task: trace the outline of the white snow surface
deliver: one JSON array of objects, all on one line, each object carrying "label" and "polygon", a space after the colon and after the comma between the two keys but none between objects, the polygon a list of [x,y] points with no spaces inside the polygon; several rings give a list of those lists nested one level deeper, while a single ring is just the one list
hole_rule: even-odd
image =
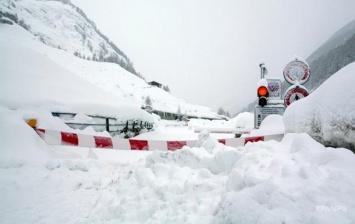
[{"label": "white snow surface", "polygon": [[[27,62],[28,67],[24,67],[22,71],[32,71],[34,73],[40,70],[40,77],[50,74],[50,77],[65,73],[60,81],[58,86],[63,83],[67,83],[71,98],[80,98],[73,96],[71,89],[76,88],[78,92],[89,89],[93,94],[99,88],[116,97],[116,105],[122,102],[139,107],[144,106],[145,99],[149,96],[152,101],[152,106],[154,110],[172,113],[177,113],[179,107],[182,114],[186,114],[190,116],[210,118],[215,119],[220,117],[208,107],[191,104],[173,96],[169,93],[159,88],[149,85],[142,79],[132,74],[121,67],[118,64],[97,62],[84,60],[74,56],[73,52],[79,52],[83,55],[89,56],[102,54],[106,57],[110,56],[114,51],[105,40],[100,37],[91,24],[84,18],[70,5],[55,1],[45,1],[25,0],[21,1],[5,0],[0,3],[0,10],[8,13],[17,14],[18,18],[31,27],[28,31],[15,25],[11,26],[0,23],[0,38],[7,41],[13,42],[12,44],[16,45],[22,43],[16,49],[24,47],[29,49],[21,49],[21,60]],[[91,87],[83,83],[83,89],[75,82],[78,78],[73,78],[73,82],[67,79],[74,74],[97,87]],[[44,54],[41,61],[37,61],[41,66],[33,68],[36,53]],[[97,97],[89,97],[82,101],[90,101],[90,98],[94,101],[103,97],[98,92]],[[34,77],[22,72],[21,74],[35,82],[39,77]],[[19,56],[12,51],[12,58],[8,58],[9,61]],[[0,51],[4,58],[10,52],[6,51]],[[8,66],[12,67],[18,59]],[[39,41],[44,42],[48,47],[47,47]],[[16,65],[12,70],[17,70]],[[57,95],[54,89],[53,95]],[[7,42],[2,43],[7,46]],[[61,50],[57,49],[58,45]]]},{"label": "white snow surface", "polygon": [[219,143],[207,132],[200,133],[198,147],[186,147],[175,152],[159,151],[152,152],[79,148],[64,146],[49,146],[23,121],[29,114],[24,110],[12,110],[0,105],[0,189],[0,223],[224,223],[351,223],[355,218],[355,202],[353,198],[355,191],[355,175],[351,170],[355,169],[355,158],[351,151],[341,148],[327,148],[316,142],[306,134],[287,134],[281,142],[275,141],[252,143],[237,148],[227,147]]},{"label": "white snow surface", "polygon": [[252,113],[247,112],[244,112],[240,113],[235,117],[229,120],[228,123],[233,127],[238,128],[253,129],[254,127],[254,114]]},{"label": "white snow surface", "polygon": [[[154,119],[140,108],[146,96],[150,96],[153,102],[153,109],[176,113],[180,105],[181,112],[200,117],[218,118],[217,114],[206,107],[190,104],[175,97],[163,90],[149,85],[143,80],[125,70],[116,64],[89,61],[78,58],[67,52],[49,47],[37,41],[33,40],[33,36],[21,27],[17,26],[0,25],[0,53],[2,60],[2,68],[0,72],[0,104],[13,108],[24,107],[37,107],[45,104],[51,111],[83,113],[116,117],[120,120],[131,119],[139,119],[149,121]],[[21,62],[21,66],[17,65]]]},{"label": "white snow surface", "polygon": [[71,53],[78,52],[83,56],[92,58],[94,55],[98,58],[100,54],[105,58],[114,54],[121,60],[128,62],[125,58],[115,53],[114,49],[97,33],[95,29],[83,16],[79,14],[73,6],[58,1],[44,0],[46,1],[26,0],[17,1],[13,0],[3,0],[0,5],[0,10],[12,14],[16,14],[19,21],[21,21],[29,27],[28,31],[32,33],[36,39],[41,41],[47,45],[56,48],[62,49]]},{"label": "white snow surface", "polygon": [[355,70],[355,63],[352,63],[342,69],[327,80],[317,89],[307,97],[292,104],[286,109],[284,116],[284,120],[286,131],[287,132],[307,133],[323,144],[335,147],[343,147],[355,149],[355,103],[354,99],[355,91],[353,84],[355,83],[355,78],[354,74]]},{"label": "white snow surface", "polygon": [[[140,151],[110,150],[63,146],[48,146],[24,121],[29,118],[37,118],[40,127],[65,131],[72,130],[61,120],[50,115],[52,110],[72,111],[77,112],[76,120],[90,122],[90,118],[85,115],[89,112],[128,118],[138,117],[149,120],[153,117],[138,108],[148,94],[153,98],[153,103],[176,113],[178,106],[197,115],[207,114],[213,116],[208,108],[188,104],[144,82],[116,65],[82,60],[65,51],[51,48],[37,41],[33,35],[16,25],[0,24],[0,191],[0,223],[178,223],[213,223],[217,224],[234,223],[352,223],[355,219],[355,173],[355,156],[349,149],[325,147],[311,138],[308,134],[287,134],[281,142],[272,141],[252,143],[236,148],[224,146],[215,139],[219,136],[210,134],[206,130],[196,135],[189,127],[178,124],[173,126],[157,119],[156,130],[135,137],[139,139],[153,139],[178,140],[199,139],[196,147],[185,147],[174,152],[164,151]],[[354,121],[354,105],[351,97],[355,92],[350,87],[355,81],[351,75],[355,68],[354,63],[337,73],[331,82],[304,99],[291,105],[286,111],[284,120],[279,116],[270,116],[265,119],[255,136],[283,131],[284,123],[287,131],[309,127],[320,128],[323,137],[338,141],[343,133],[342,141],[349,140],[353,142],[353,126],[349,127],[350,132],[338,132],[331,127],[341,127]],[[202,124],[209,127],[229,126],[233,127],[250,126],[252,115],[245,113],[230,121],[219,121],[193,120],[191,124]],[[25,0],[17,2],[24,5],[33,1]],[[30,10],[41,5],[38,0]],[[89,129],[82,132],[94,133],[93,128]],[[11,1],[4,0],[0,6]],[[62,4],[55,1],[47,4]],[[313,127],[311,121],[317,121]]]},{"label": "white snow surface", "polygon": [[[29,107],[36,108],[43,106],[54,112],[64,112],[85,113],[93,115],[109,116],[116,117],[120,120],[133,119],[141,119],[147,121],[153,121],[151,115],[140,109],[140,104],[133,102],[123,95],[113,94],[109,91],[103,89],[94,83],[82,78],[75,73],[70,71],[64,67],[61,60],[69,60],[76,61],[78,68],[87,64],[99,64],[101,63],[83,60],[75,57],[66,52],[51,48],[39,42],[33,40],[31,35],[23,29],[16,25],[11,26],[3,25],[0,28],[0,51],[1,59],[0,82],[0,104],[13,108]],[[117,64],[116,68],[121,68]]]}]

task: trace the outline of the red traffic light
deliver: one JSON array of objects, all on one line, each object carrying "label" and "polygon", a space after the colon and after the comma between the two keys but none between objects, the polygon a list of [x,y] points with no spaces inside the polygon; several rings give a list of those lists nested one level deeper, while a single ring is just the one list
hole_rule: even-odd
[{"label": "red traffic light", "polygon": [[265,107],[263,106],[267,105],[267,98],[269,95],[268,90],[266,86],[260,86],[258,89],[257,93],[258,95],[258,105],[262,107]]},{"label": "red traffic light", "polygon": [[262,96],[267,97],[268,95],[268,91],[267,87],[263,86],[260,86],[258,89],[258,96],[261,97]]}]

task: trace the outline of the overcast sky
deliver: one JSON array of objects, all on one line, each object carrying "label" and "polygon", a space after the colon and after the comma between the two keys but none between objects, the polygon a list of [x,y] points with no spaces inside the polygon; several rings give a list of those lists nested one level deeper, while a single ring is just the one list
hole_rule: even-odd
[{"label": "overcast sky", "polygon": [[260,76],[259,63],[263,62],[268,66],[269,76],[282,77],[282,71],[287,62],[295,55],[305,59],[332,35],[336,31],[355,18],[355,0],[192,0],[72,0],[73,3],[82,8],[89,18],[95,22],[99,29],[115,43],[134,63],[134,67],[149,81],[154,80],[169,86],[172,94],[191,103],[208,106],[215,110],[221,107],[234,113],[256,98],[256,86]]}]

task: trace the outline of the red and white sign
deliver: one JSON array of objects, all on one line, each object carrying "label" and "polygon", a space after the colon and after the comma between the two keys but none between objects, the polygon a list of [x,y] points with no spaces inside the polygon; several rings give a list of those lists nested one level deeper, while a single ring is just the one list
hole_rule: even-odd
[{"label": "red and white sign", "polygon": [[310,76],[310,70],[308,65],[304,62],[296,59],[288,64],[287,65],[284,69],[283,74],[286,81],[291,84],[303,84],[307,82]]},{"label": "red and white sign", "polygon": [[[34,129],[37,133],[47,144],[52,145],[62,145],[83,147],[92,148],[112,149],[127,150],[168,150],[172,151],[180,149],[185,146],[192,147],[196,147],[197,140],[172,140],[168,141],[164,140],[148,140],[128,139],[124,139],[116,137],[110,137],[96,136],[81,134],[57,131],[53,130],[41,129]],[[281,141],[284,135],[285,134],[275,134],[277,135],[256,136],[241,138],[219,139],[219,142],[228,146],[235,147],[243,146],[249,142],[265,141],[272,140]]]},{"label": "red and white sign", "polygon": [[294,102],[299,100],[303,98],[308,96],[309,94],[308,90],[300,86],[294,86],[288,90],[285,95],[284,100],[286,106],[288,106]]}]

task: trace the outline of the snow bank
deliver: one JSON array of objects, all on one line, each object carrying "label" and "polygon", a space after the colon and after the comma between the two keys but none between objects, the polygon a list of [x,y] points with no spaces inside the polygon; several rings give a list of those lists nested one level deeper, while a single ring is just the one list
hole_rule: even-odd
[{"label": "snow bank", "polygon": [[250,135],[256,136],[257,135],[261,135],[276,134],[280,134],[285,133],[285,129],[283,120],[283,116],[274,114],[275,115],[268,115],[262,122],[259,128],[259,129],[252,129]]},{"label": "snow bank", "polygon": [[246,112],[242,112],[244,113],[240,113],[235,117],[229,120],[228,122],[232,127],[239,128],[253,129],[254,127],[254,114],[252,113]]},{"label": "snow bank", "polygon": [[284,120],[286,132],[296,132],[298,133],[305,132],[309,134],[318,141],[326,145],[336,147],[346,147],[355,150],[355,100],[354,102],[355,90],[354,86],[355,80],[355,76],[353,75],[355,71],[355,63],[352,63],[339,71],[331,77],[315,91],[307,97],[290,105],[286,110],[284,116]]},{"label": "snow bank", "polygon": [[229,176],[227,183],[227,190],[222,198],[213,223],[350,223],[355,217],[353,210],[355,204],[351,198],[348,190],[354,193],[355,175],[348,171],[353,168],[355,159],[351,152],[345,149],[325,148],[313,140],[306,134],[287,135],[281,143],[262,143],[258,145],[250,145],[241,159],[237,161]]},{"label": "snow bank", "polygon": [[[248,223],[350,223],[355,217],[355,203],[351,196],[355,194],[355,175],[348,171],[355,168],[355,158],[349,150],[343,149],[326,148],[315,141],[306,134],[288,134],[281,143],[271,141],[251,144],[235,149],[217,143],[213,151],[209,151],[204,148],[190,148],[186,147],[181,150],[173,152],[166,152],[156,151],[147,157],[145,166],[140,166],[133,169],[126,175],[120,178],[115,186],[115,191],[100,199],[88,220],[92,222],[104,220],[108,223],[114,221],[120,223]],[[209,145],[210,139],[200,145]]]},{"label": "snow bank", "polygon": [[[86,223],[85,220],[100,195],[98,192],[104,192],[116,180],[120,173],[125,172],[131,167],[130,163],[139,164],[137,161],[145,157],[148,153],[142,152],[138,154],[130,151],[124,151],[119,154],[114,150],[90,150],[86,148],[58,147],[49,146],[25,123],[24,118],[35,116],[43,118],[43,113],[38,111],[12,110],[0,105],[0,206],[0,223]],[[39,120],[54,124],[53,117],[49,120],[44,118]]]},{"label": "snow bank", "polygon": [[20,167],[29,162],[34,163],[46,161],[49,157],[46,151],[47,147],[45,144],[32,129],[32,128],[25,123],[24,119],[27,115],[24,113],[18,112],[14,112],[0,105],[0,143],[1,141],[0,150],[0,168],[4,169],[15,167]]},{"label": "snow bank", "polygon": [[34,114],[40,118],[44,115],[37,111],[14,111],[0,106],[0,160],[1,190],[0,215],[4,223],[185,223],[349,223],[355,219],[355,202],[352,197],[355,193],[355,175],[350,171],[355,169],[355,158],[349,150],[338,148],[326,148],[305,134],[287,134],[281,143],[275,141],[251,143],[239,148],[227,147],[219,143],[206,132],[199,133],[199,148],[186,147],[175,152],[165,151],[143,152],[47,146],[22,119]]}]

